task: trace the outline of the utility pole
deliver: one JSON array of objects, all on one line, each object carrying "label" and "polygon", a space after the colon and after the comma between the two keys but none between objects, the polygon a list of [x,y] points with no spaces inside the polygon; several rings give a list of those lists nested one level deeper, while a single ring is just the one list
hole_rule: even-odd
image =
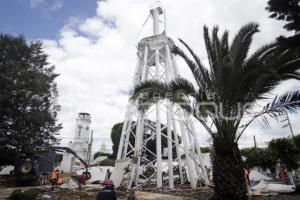
[{"label": "utility pole", "polygon": [[87,162],[89,166],[90,164],[91,158],[91,154],[93,139],[93,130],[91,133],[90,141],[88,145],[87,158]]},{"label": "utility pole", "polygon": [[287,112],[285,112],[284,115],[285,118],[281,121],[282,123],[286,122],[287,123],[282,126],[282,128],[284,128],[289,127],[292,138],[294,137],[294,134],[291,123],[290,124],[290,120]]},{"label": "utility pole", "polygon": [[255,150],[257,148],[257,144],[255,135],[253,135],[254,145]]}]

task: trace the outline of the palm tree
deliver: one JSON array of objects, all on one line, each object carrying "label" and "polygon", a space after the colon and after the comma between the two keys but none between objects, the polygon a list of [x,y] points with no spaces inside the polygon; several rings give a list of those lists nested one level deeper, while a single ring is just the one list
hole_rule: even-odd
[{"label": "palm tree", "polygon": [[[274,43],[263,46],[249,56],[248,54],[253,35],[259,31],[257,23],[250,23],[243,26],[234,37],[230,44],[228,40],[228,32],[226,31],[219,38],[218,31],[218,27],[214,27],[211,36],[209,33],[208,28],[204,25],[204,37],[209,64],[209,68],[205,67],[199,58],[187,44],[181,40],[180,41],[187,49],[191,55],[190,59],[181,49],[175,46],[172,51],[183,58],[194,75],[196,86],[186,79],[182,78],[178,78],[166,84],[154,80],[144,82],[134,88],[132,99],[139,99],[140,103],[148,103],[152,104],[160,100],[165,98],[174,103],[178,103],[187,112],[194,116],[206,129],[212,138],[213,144],[212,154],[214,194],[212,199],[229,200],[242,200],[247,199],[247,190],[244,177],[244,166],[238,146],[238,141],[246,129],[256,118],[261,117],[267,123],[265,115],[275,118],[279,117],[281,113],[288,111],[293,111],[300,107],[300,92],[288,92],[281,96],[276,96],[270,103],[266,104],[260,112],[254,112],[253,108],[261,101],[270,96],[270,91],[282,81],[289,79],[295,79],[300,80],[300,73],[296,71],[300,69],[300,55],[290,50],[286,50]],[[147,98],[140,99],[139,96],[147,91]],[[208,126],[208,122],[213,123],[212,127]],[[173,96],[165,95],[172,92]],[[155,99],[159,93],[161,97]],[[212,104],[217,106],[208,106]]]}]

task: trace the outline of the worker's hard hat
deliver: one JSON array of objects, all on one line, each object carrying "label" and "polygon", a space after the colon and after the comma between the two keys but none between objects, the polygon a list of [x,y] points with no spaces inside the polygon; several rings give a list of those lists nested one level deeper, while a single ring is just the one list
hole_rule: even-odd
[{"label": "worker's hard hat", "polygon": [[113,180],[109,179],[108,179],[104,181],[104,185],[114,185]]}]

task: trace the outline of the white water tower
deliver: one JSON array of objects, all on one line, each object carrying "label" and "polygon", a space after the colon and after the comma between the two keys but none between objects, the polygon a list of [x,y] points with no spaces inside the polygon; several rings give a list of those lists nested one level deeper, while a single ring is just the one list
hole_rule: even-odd
[{"label": "white water tower", "polygon": [[[138,109],[140,105],[138,100],[129,100],[122,130],[115,169],[112,175],[115,182],[122,184],[128,188],[142,188],[144,183],[155,185],[158,189],[166,185],[171,189],[175,189],[174,174],[179,170],[180,183],[184,185],[184,177],[189,177],[191,188],[195,190],[199,178],[202,177],[205,183],[209,183],[200,148],[196,132],[194,126],[194,119],[183,112],[181,107],[168,101],[160,101],[153,106],[148,110],[144,112]],[[162,20],[164,12],[159,2],[150,8],[150,13],[153,19],[153,35],[142,39],[138,44],[138,61],[133,80],[133,87],[147,80],[157,80],[163,82],[170,82],[179,76],[175,58],[171,51],[174,44],[173,40],[166,35],[166,28],[161,32],[159,25]],[[156,137],[156,154],[147,147],[147,143],[153,140]],[[167,146],[164,153],[167,155],[167,160],[163,160],[162,137],[167,138]],[[147,167],[151,167],[155,170],[149,178],[142,175]],[[168,175],[163,178],[164,163],[167,163],[167,167]],[[176,147],[177,159],[173,155],[173,147]],[[134,145],[129,141],[133,137],[136,139]],[[152,155],[151,160],[146,156],[150,154]],[[165,27],[167,22],[164,19]],[[129,162],[128,167],[124,166]],[[123,173],[127,170],[126,174]]]}]

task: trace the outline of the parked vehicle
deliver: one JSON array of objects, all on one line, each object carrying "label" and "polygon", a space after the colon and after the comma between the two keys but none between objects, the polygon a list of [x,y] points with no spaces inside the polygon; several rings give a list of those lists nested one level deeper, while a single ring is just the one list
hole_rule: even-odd
[{"label": "parked vehicle", "polygon": [[12,175],[15,185],[43,185],[49,183],[49,175],[56,165],[56,152],[66,151],[66,152],[70,153],[76,157],[83,164],[85,168],[86,180],[90,179],[91,175],[89,171],[89,166],[78,154],[68,147],[53,146],[51,147],[36,147],[37,150],[33,152],[22,153],[17,156],[14,171]]},{"label": "parked vehicle", "polygon": [[51,171],[55,166],[55,157],[56,155],[54,150],[43,150],[38,152],[30,153],[22,153],[17,156],[13,175],[14,183],[17,185],[42,185],[48,183],[48,178]]}]

